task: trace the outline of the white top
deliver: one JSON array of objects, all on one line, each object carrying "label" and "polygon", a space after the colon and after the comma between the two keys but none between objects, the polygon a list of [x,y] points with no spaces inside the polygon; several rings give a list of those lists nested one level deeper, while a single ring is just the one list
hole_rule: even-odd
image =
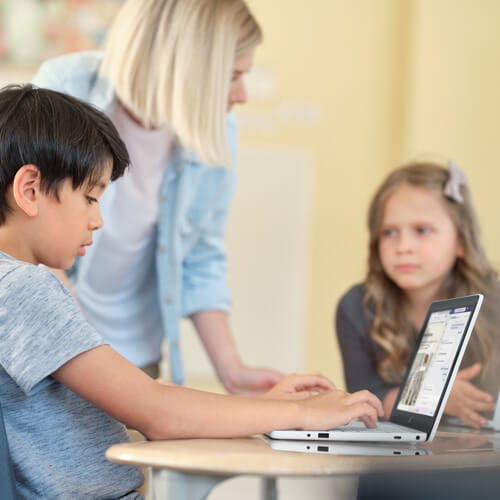
[{"label": "white top", "polygon": [[[94,245],[89,248],[79,275],[76,289],[78,298],[89,321],[106,340],[119,352],[139,367],[159,360],[161,352],[157,341],[149,342],[148,338],[161,339],[163,335],[156,288],[155,257],[155,238],[156,224],[159,212],[159,193],[171,144],[171,137],[164,129],[146,130],[131,118],[121,105],[117,104],[111,117],[129,152],[131,164],[125,175],[117,180],[113,190],[107,190],[100,201],[104,225]],[[134,339],[143,338],[139,351]]]}]

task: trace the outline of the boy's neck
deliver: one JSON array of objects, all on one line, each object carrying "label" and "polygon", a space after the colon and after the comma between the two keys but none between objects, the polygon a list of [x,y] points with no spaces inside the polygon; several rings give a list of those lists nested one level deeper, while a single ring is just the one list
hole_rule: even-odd
[{"label": "boy's neck", "polygon": [[29,244],[28,240],[24,238],[24,228],[9,221],[0,226],[0,249],[1,251],[18,260],[30,263],[36,265],[38,264]]}]

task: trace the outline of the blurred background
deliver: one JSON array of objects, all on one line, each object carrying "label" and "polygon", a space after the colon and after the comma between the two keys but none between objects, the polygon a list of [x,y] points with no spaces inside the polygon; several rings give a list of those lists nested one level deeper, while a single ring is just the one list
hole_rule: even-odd
[{"label": "blurred background", "polygon": [[[320,371],[343,386],[342,366],[333,328],[335,303],[350,286],[364,279],[367,251],[366,211],[371,196],[383,177],[396,166],[416,158],[429,157],[445,162],[451,157],[467,172],[481,221],[487,252],[495,265],[500,264],[500,233],[498,228],[500,167],[500,2],[496,0],[308,0],[247,0],[266,34],[248,78],[249,103],[237,109],[241,138],[238,188],[229,225],[230,280],[234,297],[233,330],[242,356],[248,364],[269,365],[285,371]],[[0,84],[29,81],[43,59],[67,52],[101,47],[107,28],[121,2],[117,0],[0,0]],[[188,384],[218,390],[211,367],[187,322],[182,329]]]}]

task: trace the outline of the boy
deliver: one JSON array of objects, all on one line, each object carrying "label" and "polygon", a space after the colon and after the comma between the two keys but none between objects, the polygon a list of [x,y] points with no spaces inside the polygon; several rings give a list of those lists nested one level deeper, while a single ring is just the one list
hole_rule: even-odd
[{"label": "boy", "polygon": [[[346,395],[321,376],[289,376],[261,398],[223,396],[157,383],[109,347],[82,316],[78,306],[67,289],[45,266],[67,269],[92,241],[92,233],[102,226],[98,200],[109,182],[121,176],[128,164],[127,152],[114,127],[106,116],[90,106],[63,94],[27,85],[0,90],[0,402],[3,408],[18,493],[23,498],[142,498],[135,490],[143,480],[137,469],[106,462],[104,452],[110,445],[127,439],[126,430],[120,422],[141,432],[150,439],[244,436],[284,428],[322,429],[337,426],[359,416],[371,427],[383,410],[380,401],[366,391]],[[309,391],[323,391],[311,397]]]}]

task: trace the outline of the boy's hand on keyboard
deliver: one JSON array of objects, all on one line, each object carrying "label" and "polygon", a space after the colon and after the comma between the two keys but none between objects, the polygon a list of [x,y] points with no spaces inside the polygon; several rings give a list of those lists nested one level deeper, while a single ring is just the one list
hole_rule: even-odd
[{"label": "boy's hand on keyboard", "polygon": [[308,398],[320,392],[329,391],[336,389],[335,385],[328,379],[320,374],[310,374],[306,375],[292,374],[285,377],[261,397],[272,399],[303,399]]},{"label": "boy's hand on keyboard", "polygon": [[376,427],[377,417],[383,417],[383,409],[381,401],[369,391],[364,390],[350,394],[337,389],[333,391],[323,392],[313,397],[298,402],[301,406],[305,407],[305,420],[304,425],[300,428],[308,430],[329,429],[344,425],[354,419],[359,418],[364,422],[367,427]]}]

